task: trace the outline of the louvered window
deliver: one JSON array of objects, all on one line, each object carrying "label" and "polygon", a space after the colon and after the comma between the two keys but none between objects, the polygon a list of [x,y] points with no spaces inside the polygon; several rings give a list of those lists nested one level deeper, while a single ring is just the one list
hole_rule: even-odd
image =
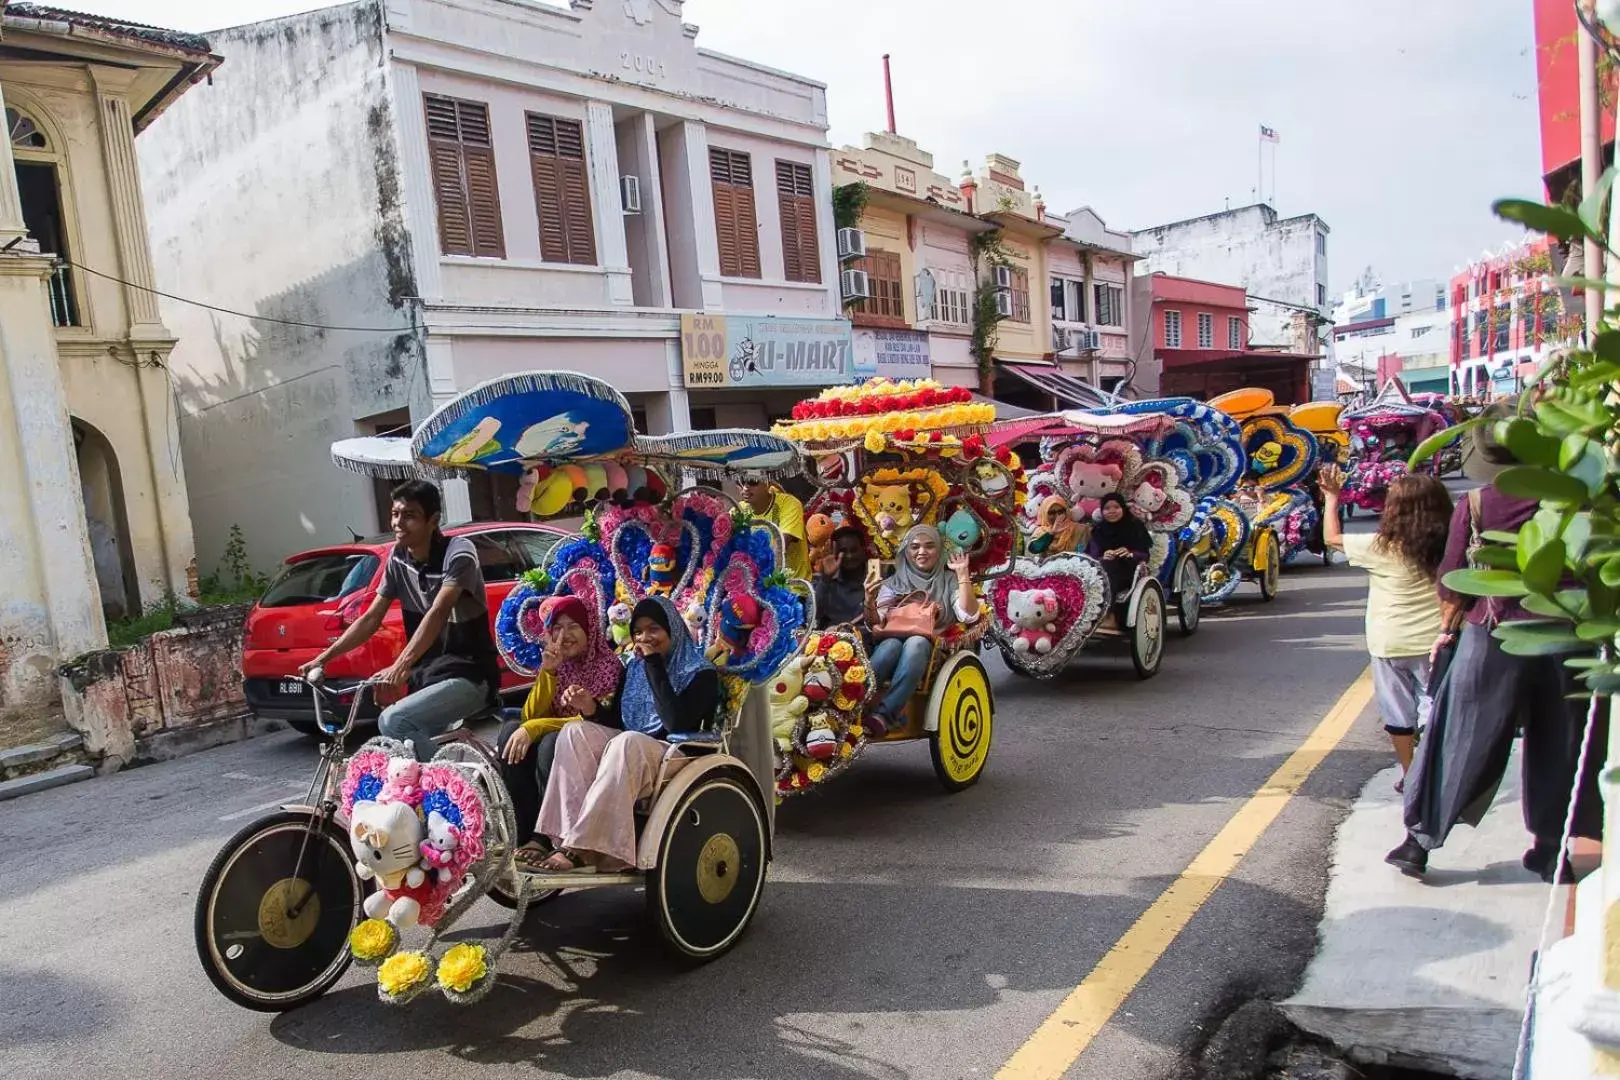
[{"label": "louvered window", "polygon": [[505,258],[505,249],[487,104],[424,94],[431,168],[437,208],[441,251],[445,254]]},{"label": "louvered window", "polygon": [[585,156],[583,127],[581,122],[529,113],[526,117],[531,166],[539,226],[542,260],[549,262],[595,265],[596,261],[593,218]]},{"label": "louvered window", "polygon": [[710,148],[710,158],[715,217],[722,277],[761,278],[758,232],[750,156],[746,153]]},{"label": "louvered window", "polygon": [[806,165],[778,160],[776,164],[777,184],[782,233],[785,280],[798,282],[821,283],[821,274],[812,170]]},{"label": "louvered window", "polygon": [[870,248],[865,257],[854,262],[853,268],[863,270],[868,274],[870,298],[854,306],[854,312],[863,324],[905,326],[904,293],[901,258],[898,254]]}]

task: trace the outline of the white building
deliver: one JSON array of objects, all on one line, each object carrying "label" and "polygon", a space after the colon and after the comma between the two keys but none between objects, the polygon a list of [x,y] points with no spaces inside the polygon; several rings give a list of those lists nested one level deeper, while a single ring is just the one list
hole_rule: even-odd
[{"label": "white building", "polygon": [[[365,0],[220,32],[212,40],[227,61],[211,84],[185,97],[142,142],[158,281],[166,291],[284,322],[253,322],[179,303],[163,309],[183,343],[174,356],[185,456],[203,561],[218,557],[231,524],[242,526],[255,565],[385,523],[376,485],[332,468],[327,445],[338,437],[405,429],[443,401],[489,378],[526,369],[578,369],[607,379],[627,394],[645,432],[765,425],[815,388],[851,377],[850,325],[841,316],[827,148],[825,91],[821,84],[696,47],[697,28],[681,21],[681,0],[573,0],[566,8],[521,0]],[[508,484],[447,484],[447,518],[512,516]],[[682,314],[707,313],[703,345],[723,334],[725,357],[682,357]]]},{"label": "white building", "polygon": [[1390,317],[1370,317],[1333,326],[1330,337],[1329,357],[1342,376],[1374,391],[1390,377],[1399,377],[1410,391],[1447,393],[1450,387],[1450,312],[1443,306],[1437,309],[1419,310]]},{"label": "white building", "polygon": [[1360,283],[1341,295],[1331,312],[1334,326],[1409,314],[1444,310],[1446,303],[1446,287],[1444,282],[1436,279],[1422,279],[1393,285],[1374,284],[1369,287]]},{"label": "white building", "polygon": [[1244,287],[1254,308],[1250,320],[1251,346],[1276,347],[1299,353],[1320,352],[1320,338],[1315,328],[1329,318],[1327,224],[1314,213],[1281,219],[1270,205],[1258,204],[1132,232],[1138,275],[1158,273]]}]

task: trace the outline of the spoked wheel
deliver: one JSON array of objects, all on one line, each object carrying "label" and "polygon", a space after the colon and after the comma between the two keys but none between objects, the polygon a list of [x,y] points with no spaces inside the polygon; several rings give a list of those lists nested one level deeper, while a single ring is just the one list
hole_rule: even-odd
[{"label": "spoked wheel", "polygon": [[[516,839],[507,831],[515,825],[506,811],[511,802],[500,780],[500,763],[491,749],[479,742],[458,740],[444,743],[434,760],[483,767],[475,772],[475,782],[490,811],[487,815],[485,844],[492,856],[499,858]],[[520,884],[515,873],[498,876],[490,885],[487,894],[490,899],[507,909],[517,909]],[[549,890],[532,894],[529,900],[531,907],[559,896],[561,890]]]},{"label": "spoked wheel", "polygon": [[1260,533],[1256,540],[1255,547],[1256,561],[1264,560],[1265,569],[1259,576],[1260,593],[1263,600],[1269,602],[1275,598],[1279,589],[1281,553],[1275,533],[1268,529]]},{"label": "spoked wheel", "polygon": [[1196,632],[1201,620],[1203,582],[1201,573],[1195,559],[1190,554],[1183,557],[1175,580],[1177,613],[1181,631],[1184,636],[1190,636]]},{"label": "spoked wheel", "polygon": [[1162,588],[1156,580],[1147,580],[1144,584],[1138,603],[1136,621],[1131,629],[1130,644],[1133,664],[1139,677],[1143,679],[1151,678],[1158,673],[1162,659],[1163,644],[1167,626],[1167,615]]},{"label": "spoked wheel", "polygon": [[658,864],[647,876],[646,892],[649,909],[667,945],[679,956],[690,961],[710,961],[730,949],[742,935],[756,911],[764,883],[768,850],[767,823],[750,777],[738,767],[725,766],[707,773],[683,796],[660,841]]},{"label": "spoked wheel", "polygon": [[289,1010],[319,997],[340,978],[350,963],[349,935],[359,919],[366,889],[355,872],[346,835],[333,821],[321,821],[310,811],[284,811],[248,825],[222,848],[205,874],[198,894],[194,922],[195,942],[207,976],[226,997],[244,1008],[273,1012]]},{"label": "spoked wheel", "polygon": [[938,718],[938,729],[930,735],[931,755],[937,777],[948,793],[960,792],[978,781],[988,760],[993,732],[993,704],[987,672],[975,654],[963,652],[939,676],[929,702],[930,713]]}]

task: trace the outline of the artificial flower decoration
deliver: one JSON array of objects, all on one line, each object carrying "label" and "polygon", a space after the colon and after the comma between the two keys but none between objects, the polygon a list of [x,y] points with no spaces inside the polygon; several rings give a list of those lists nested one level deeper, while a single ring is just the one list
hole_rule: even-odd
[{"label": "artificial flower decoration", "polygon": [[406,999],[421,989],[432,974],[433,966],[428,957],[420,951],[407,951],[394,954],[384,961],[378,972],[378,985],[380,994],[389,999]]},{"label": "artificial flower decoration", "polygon": [[384,919],[368,918],[359,923],[350,934],[350,949],[356,960],[363,964],[376,964],[387,958],[397,946],[399,939],[398,930]]},{"label": "artificial flower decoration", "polygon": [[800,441],[813,442],[860,438],[864,447],[875,454],[884,450],[884,435],[892,433],[896,442],[909,443],[916,439],[917,433],[987,425],[995,419],[994,405],[975,402],[971,391],[962,387],[944,387],[931,379],[895,382],[880,377],[855,386],[830,387],[813,399],[795,405],[791,420],[777,424],[774,432]]},{"label": "artificial flower decoration", "polygon": [[461,943],[450,948],[439,961],[436,977],[437,984],[445,991],[458,994],[467,994],[482,982],[490,973],[486,951],[483,946],[473,943]]}]

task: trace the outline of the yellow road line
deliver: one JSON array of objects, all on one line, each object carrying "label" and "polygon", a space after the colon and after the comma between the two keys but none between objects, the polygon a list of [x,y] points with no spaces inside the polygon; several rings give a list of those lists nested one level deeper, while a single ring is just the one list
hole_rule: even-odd
[{"label": "yellow road line", "polygon": [[1225,878],[1230,875],[1311,774],[1341,742],[1372,697],[1372,678],[1369,666],[1345,692],[1310,735],[1238,811],[1180,875],[1116,943],[1081,984],[1060,1005],[996,1074],[996,1080],[1060,1080],[1177,938]]}]

